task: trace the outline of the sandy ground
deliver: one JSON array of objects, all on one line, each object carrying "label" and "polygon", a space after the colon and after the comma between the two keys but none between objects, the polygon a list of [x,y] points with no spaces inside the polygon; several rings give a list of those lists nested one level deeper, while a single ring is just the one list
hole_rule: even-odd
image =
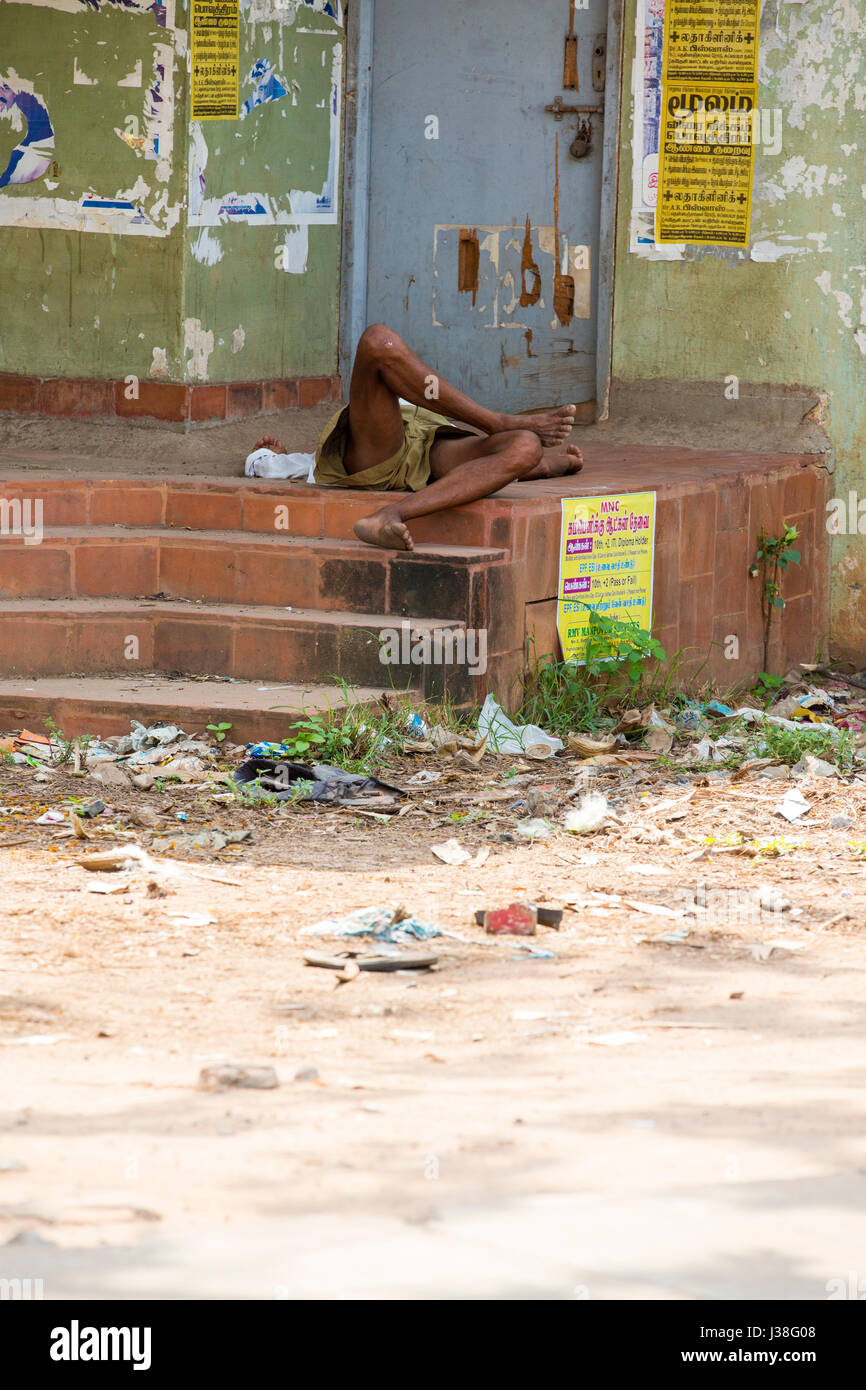
[{"label": "sandy ground", "polygon": [[[452,772],[417,794],[412,812],[384,825],[342,809],[248,810],[215,805],[200,788],[115,793],[105,845],[175,837],[154,871],[93,875],[75,861],[94,847],[32,822],[43,806],[101,790],[96,783],[52,772],[38,785],[30,768],[0,768],[0,843],[4,896],[0,992],[0,1278],[43,1279],[46,1297],[260,1298],[825,1299],[828,1281],[862,1270],[866,1227],[866,1160],[863,1148],[864,1019],[863,868],[857,847],[866,833],[866,786],[830,780],[798,784],[814,808],[797,827],[773,817],[783,785],[619,768],[598,778],[621,822],[607,833],[523,843],[515,826],[527,807],[483,797],[514,786],[507,761],[486,758],[483,773]],[[308,943],[298,931],[326,915],[383,902],[399,903],[448,934],[424,945],[439,956],[434,972],[361,975],[347,984],[302,962]],[[517,899],[566,908],[561,929],[540,927],[535,939],[492,939],[473,923],[474,911]],[[559,821],[577,772],[573,760],[518,771],[514,803],[535,792]],[[276,1068],[277,1090],[197,1090],[200,1068],[219,1060]],[[253,841],[217,854],[183,849],[182,833],[212,825],[251,828]],[[451,837],[490,854],[481,866],[438,864],[429,847]],[[399,784],[428,757],[387,773]],[[853,818],[845,830],[828,824],[841,811]],[[737,831],[744,845],[718,844]],[[96,894],[94,880],[121,891]]]}]

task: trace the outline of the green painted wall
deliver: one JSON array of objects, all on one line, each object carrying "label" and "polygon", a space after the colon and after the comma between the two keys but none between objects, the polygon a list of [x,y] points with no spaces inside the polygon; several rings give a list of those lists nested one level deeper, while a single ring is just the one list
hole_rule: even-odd
[{"label": "green painted wall", "polygon": [[[187,9],[168,3],[160,21],[147,0],[131,0],[130,8],[105,0],[52,0],[0,0],[0,79],[8,93],[29,92],[45,104],[54,132],[51,166],[36,177],[0,189],[0,316],[0,371],[34,375],[214,382],[329,374],[336,371],[340,248],[338,224],[339,136],[342,113],[343,20],[337,0],[248,0],[241,19],[240,103],[255,94],[252,65],[263,59],[275,73],[271,95],[236,121],[188,123]],[[0,172],[28,130],[20,108],[0,109]],[[133,201],[130,212],[82,210],[83,201],[91,197]],[[129,235],[128,223],[138,209],[160,235]],[[325,220],[308,225],[296,223],[299,209]],[[247,203],[267,213],[235,216],[234,209]]]},{"label": "green painted wall", "polygon": [[[717,384],[722,397],[725,377],[782,387],[801,385],[828,396],[827,424],[836,470],[833,492],[846,499],[850,488],[866,496],[863,445],[866,434],[866,54],[866,0],[765,0],[761,23],[759,107],[781,113],[781,150],[774,156],[758,145],[753,203],[751,251],[686,249],[681,261],[644,260],[628,249],[632,196],[632,67],[635,56],[636,0],[626,2],[613,349],[613,378],[628,382],[658,379]],[[866,656],[864,545],[860,536],[837,536],[833,546],[832,602],[835,649]]]}]

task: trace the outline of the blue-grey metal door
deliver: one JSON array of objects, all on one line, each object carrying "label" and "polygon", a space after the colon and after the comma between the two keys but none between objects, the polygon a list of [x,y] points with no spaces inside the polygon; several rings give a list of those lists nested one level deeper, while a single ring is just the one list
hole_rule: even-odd
[{"label": "blue-grey metal door", "polygon": [[567,0],[498,0],[494,5],[468,0],[374,0],[369,120],[370,144],[366,319],[393,325],[425,359],[464,390],[496,408],[518,410],[560,401],[588,402],[595,398],[599,248],[607,0],[588,0],[587,9]]}]

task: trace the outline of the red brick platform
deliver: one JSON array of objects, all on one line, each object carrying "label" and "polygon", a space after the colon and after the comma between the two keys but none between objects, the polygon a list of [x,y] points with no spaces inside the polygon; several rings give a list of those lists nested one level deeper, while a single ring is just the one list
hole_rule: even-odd
[{"label": "red brick platform", "polygon": [[[664,448],[613,448],[595,444],[586,448],[587,468],[575,479],[512,486],[481,503],[414,522],[415,553],[382,551],[357,543],[351,526],[379,503],[380,494],[304,487],[284,482],[85,477],[26,477],[18,461],[0,482],[0,499],[42,500],[44,537],[36,546],[14,536],[0,537],[0,678],[40,677],[40,697],[50,713],[51,677],[127,678],[140,672],[317,686],[343,680],[353,686],[410,688],[427,697],[447,692],[460,702],[480,702],[489,688],[508,704],[517,688],[529,642],[540,656],[554,651],[561,497],[652,489],[657,493],[655,630],[668,653],[682,652],[691,669],[701,666],[725,688],[747,681],[762,665],[759,585],[748,576],[759,529],[797,524],[803,561],[785,577],[786,607],[771,648],[771,670],[812,658],[828,631],[826,473],[814,456],[734,454]],[[380,633],[404,622],[419,635],[437,628],[488,630],[487,675],[474,677],[462,666],[412,665],[385,667],[380,660]],[[0,727],[9,727],[20,686],[6,692],[0,683]],[[730,635],[738,638],[739,659],[727,660],[722,646]],[[89,707],[86,701],[74,718],[84,727]]]}]

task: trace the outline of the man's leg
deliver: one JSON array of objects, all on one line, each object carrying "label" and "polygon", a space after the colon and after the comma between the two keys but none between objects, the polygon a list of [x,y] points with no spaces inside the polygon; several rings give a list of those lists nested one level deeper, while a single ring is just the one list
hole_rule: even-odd
[{"label": "man's leg", "polygon": [[578,449],[571,447],[561,459],[548,465],[542,458],[542,445],[538,435],[528,430],[513,430],[479,438],[437,441],[430,452],[434,481],[420,491],[406,495],[356,523],[355,534],[365,542],[383,547],[412,550],[414,546],[406,522],[416,517],[466,504],[489,496],[511,482],[528,477],[547,477],[578,471],[583,463]]},{"label": "man's leg", "polygon": [[457,420],[488,436],[515,431],[531,431],[547,446],[563,443],[572,429],[576,408],[571,404],[533,415],[517,416],[491,411],[469,398],[423,363],[396,332],[379,323],[366,328],[358,344],[350,385],[349,406],[349,437],[344,457],[346,470],[353,474],[385,460],[400,448],[404,433],[398,398]]}]

